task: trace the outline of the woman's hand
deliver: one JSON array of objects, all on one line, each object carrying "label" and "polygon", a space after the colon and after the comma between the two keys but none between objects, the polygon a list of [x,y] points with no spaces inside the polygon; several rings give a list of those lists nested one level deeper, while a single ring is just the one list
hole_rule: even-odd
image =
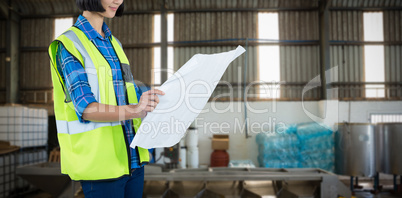
[{"label": "woman's hand", "polygon": [[108,105],[95,102],[89,104],[83,113],[82,118],[86,120],[98,122],[111,122],[118,121],[127,120],[135,118],[144,118],[148,112],[152,112],[156,107],[159,102],[159,99],[157,95],[164,95],[165,93],[159,90],[155,89],[156,90],[151,90],[144,92],[140,99],[139,103],[136,105],[124,105],[122,106]]},{"label": "woman's hand", "polygon": [[152,112],[156,107],[159,102],[159,98],[158,95],[162,95],[166,94],[162,91],[155,89],[154,89],[143,93],[137,105],[130,105],[130,109],[132,109],[133,117],[139,118],[138,117],[144,118],[146,116],[148,112]]}]

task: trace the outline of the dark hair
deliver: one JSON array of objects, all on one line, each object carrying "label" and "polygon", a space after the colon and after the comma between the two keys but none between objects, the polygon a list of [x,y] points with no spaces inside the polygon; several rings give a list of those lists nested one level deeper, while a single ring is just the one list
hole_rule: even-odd
[{"label": "dark hair", "polygon": [[[76,0],[76,3],[79,9],[83,11],[90,11],[101,12],[105,12],[105,10],[102,5],[101,2],[101,0]],[[115,16],[119,17],[123,15],[124,7],[124,1],[119,7],[116,12]]]}]

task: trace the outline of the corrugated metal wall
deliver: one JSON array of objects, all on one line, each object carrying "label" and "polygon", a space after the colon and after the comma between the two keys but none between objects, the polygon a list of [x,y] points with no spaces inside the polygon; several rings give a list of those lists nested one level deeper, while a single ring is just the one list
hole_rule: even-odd
[{"label": "corrugated metal wall", "polygon": [[5,20],[0,20],[0,48],[5,48],[6,46],[6,35],[7,21]]},{"label": "corrugated metal wall", "polygon": [[174,13],[174,41],[189,41],[210,40],[221,39],[244,38],[256,38],[257,22],[257,12],[201,12],[197,13]]},{"label": "corrugated metal wall", "polygon": [[[190,46],[192,41],[209,40],[208,44],[219,44],[220,42],[212,41],[218,39],[256,38],[257,18],[257,12],[201,12],[199,13],[176,13],[174,16],[174,22],[175,26],[174,31],[174,41],[189,41],[188,46],[178,47],[174,47],[174,69],[177,70],[189,59],[195,54],[198,53],[208,54],[232,50],[237,47],[234,45],[228,45],[223,42],[221,46],[211,46],[207,47],[197,46]],[[237,84],[243,82],[244,69],[245,65],[245,54],[232,63],[226,71],[221,81],[233,84]],[[257,48],[253,46],[248,47],[247,82],[253,82],[258,80]],[[237,90],[243,90],[235,86],[228,88],[228,86],[221,86],[223,87],[218,87],[214,93],[214,96],[223,93],[229,93],[232,89],[234,92],[232,96],[238,98],[242,96]],[[257,91],[251,89],[249,93],[254,93]]]},{"label": "corrugated metal wall", "polygon": [[[49,62],[49,58],[46,50],[53,39],[54,18],[43,18],[41,19],[25,19],[21,20],[21,40],[20,69],[19,75],[20,81],[21,99],[23,103],[47,103],[52,101],[52,86]],[[146,15],[125,15],[120,18],[116,18],[112,21],[107,21],[114,35],[121,41],[123,45],[129,46],[124,49],[131,64],[135,79],[151,85],[152,52],[152,48],[148,47],[139,48],[134,46],[139,43],[142,44],[152,43],[152,22],[153,15],[150,14]]]},{"label": "corrugated metal wall", "polygon": [[140,11],[155,10],[159,10],[161,7],[161,0],[131,0],[127,1],[124,1],[125,11]]},{"label": "corrugated metal wall", "polygon": [[153,14],[136,14],[134,15],[124,15],[121,17],[116,17],[111,20],[109,18],[106,22],[115,37],[119,39],[123,46],[125,52],[129,60],[132,71],[134,75],[134,79],[150,85],[152,84],[153,53],[152,48],[148,46],[142,47],[135,46],[138,44],[151,44],[153,41]]},{"label": "corrugated metal wall", "polygon": [[[330,40],[333,41],[330,48],[331,67],[339,66],[339,98],[364,98],[364,85],[348,85],[347,83],[364,82],[364,51],[362,45],[342,44],[334,41],[363,41],[363,11],[330,11]],[[257,12],[219,12],[175,12],[174,42],[224,39],[257,38]],[[48,58],[45,50],[53,37],[53,19],[49,18],[35,19],[24,18],[21,22],[20,85],[24,102],[31,101],[33,97],[42,97],[27,90],[42,90],[51,87]],[[151,44],[153,40],[153,13],[145,14],[132,14],[106,21],[113,33],[122,43],[131,64],[135,79],[148,84],[152,83],[153,48]],[[319,46],[310,44],[306,45],[287,45],[280,46],[280,80],[292,85],[282,85],[281,97],[297,100],[301,98],[302,85],[319,74]],[[257,0],[253,1],[245,0],[168,0],[166,8],[174,11],[188,9],[224,9],[296,7],[303,8],[317,8],[318,0]],[[317,41],[319,37],[318,11],[312,10],[306,11],[279,11],[280,40]],[[64,14],[79,13],[73,0],[41,0],[37,1],[13,0],[13,5],[19,7],[23,16],[31,15]],[[176,70],[195,53],[215,53],[232,49],[236,47],[229,42],[208,42],[204,44],[195,44],[190,42],[174,47],[174,66]],[[389,44],[385,46],[385,78],[387,82],[400,82],[402,49],[402,45]],[[384,11],[384,18],[385,42],[402,42],[402,28],[401,11]],[[330,7],[385,7],[402,6],[402,1],[394,0],[333,0]],[[243,82],[244,55],[232,64],[226,72],[221,80],[236,84]],[[125,2],[125,11],[153,11],[161,9],[161,0],[136,0]],[[248,61],[247,82],[252,82],[258,80],[258,47],[252,44],[248,49]],[[318,99],[320,95],[320,90],[316,89],[308,92],[304,99]],[[0,21],[0,36],[5,38],[6,21]],[[401,97],[400,86],[388,86],[400,93],[391,92],[391,97]],[[5,72],[1,73],[0,90],[5,88]],[[226,88],[218,88],[215,94],[228,92]],[[5,71],[4,60],[0,65],[0,71]],[[5,39],[1,39],[0,44],[4,46]],[[4,53],[0,53],[0,58],[4,59]],[[236,91],[234,98],[238,95]]]},{"label": "corrugated metal wall", "polygon": [[[348,85],[344,83],[353,82],[364,82],[364,63],[363,46],[359,45],[332,45],[330,48],[330,55],[331,67],[338,66],[338,78],[339,98],[364,98],[364,86],[360,85]],[[332,11],[330,14],[330,41],[363,41],[363,11]]]},{"label": "corrugated metal wall", "polygon": [[[259,9],[264,8],[277,8],[281,7],[294,8],[294,7],[301,8],[314,8],[318,7],[318,0],[166,0],[166,8],[174,10],[193,9],[234,9],[255,8]],[[75,4],[75,1],[71,0],[13,0],[12,5],[24,15],[43,15],[66,14],[76,14],[80,13]],[[389,7],[402,6],[402,1],[398,0],[332,0],[331,7],[341,8],[360,7],[376,8],[377,7]],[[125,1],[125,11],[149,11],[160,10],[162,0],[131,0],[129,1]]]},{"label": "corrugated metal wall", "polygon": [[197,0],[168,0],[167,3],[167,8],[170,9],[224,9],[247,8],[266,8],[289,7],[317,7],[319,1],[315,0],[250,0],[209,0],[205,0],[201,1]]},{"label": "corrugated metal wall", "polygon": [[[311,46],[280,46],[280,81],[289,84],[295,84],[293,85],[281,85],[281,98],[290,99],[301,99],[303,86],[305,84],[319,74],[319,45],[313,45]],[[285,40],[303,41],[310,40],[319,40],[318,17],[318,12],[304,12],[279,12],[278,19],[279,17],[279,40]],[[319,89],[313,89],[305,94],[304,99],[318,99],[320,95]]]},{"label": "corrugated metal wall", "polygon": [[[401,83],[402,79],[402,45],[386,45],[384,50],[385,52],[385,81],[391,83]],[[402,11],[385,11],[383,15],[384,21],[384,42],[402,42]],[[389,89],[389,97],[394,98],[401,98],[402,96],[401,85],[394,84],[386,87]]]},{"label": "corrugated metal wall", "polygon": [[361,11],[331,11],[329,21],[330,19],[330,40],[343,41],[363,41],[363,12]]},{"label": "corrugated metal wall", "polygon": [[17,10],[18,10],[25,15],[39,15],[60,14],[69,14],[76,13],[79,11],[75,3],[75,1],[69,0],[37,0],[33,1],[21,0],[13,0],[12,3],[13,7],[17,8]]},{"label": "corrugated metal wall", "polygon": [[387,7],[398,6],[402,6],[402,1],[398,0],[332,0],[332,7]]},{"label": "corrugated metal wall", "polygon": [[[238,84],[243,82],[245,66],[245,61],[246,55],[244,54],[231,63],[220,81],[223,85],[217,87],[212,96],[213,97],[217,96],[222,94],[224,98],[230,97],[227,94],[231,93],[231,97],[238,98],[242,98],[243,88]],[[175,72],[190,59],[193,55],[198,54],[207,54],[223,52],[233,50],[237,47],[235,46],[222,46],[218,47],[174,47],[174,66]],[[248,55],[247,62],[247,82],[252,82],[257,81],[258,76],[257,57],[257,47],[253,46],[249,46],[246,50]],[[252,94],[256,93],[256,87],[252,87],[248,92],[248,94]]]},{"label": "corrugated metal wall", "polygon": [[7,22],[4,20],[0,20],[0,49],[2,49],[5,51],[0,51],[0,94],[0,103],[4,103],[6,100],[6,94],[5,90],[6,86],[6,73],[5,60],[6,36],[6,30]]},{"label": "corrugated metal wall", "polygon": [[[281,98],[286,99],[298,100],[302,98],[302,92],[305,84],[320,74],[319,67],[319,46],[280,46],[280,81],[286,83],[280,86],[281,94]],[[304,99],[320,99],[320,89],[316,88],[311,90],[304,95]]]},{"label": "corrugated metal wall", "polygon": [[20,43],[21,47],[19,75],[19,82],[21,93],[21,99],[23,103],[35,103],[40,101],[46,103],[52,101],[52,83],[51,79],[49,57],[47,52],[47,48],[53,39],[54,35],[54,19],[25,19],[21,20],[21,39]]},{"label": "corrugated metal wall", "polygon": [[[23,15],[45,15],[64,14],[68,15],[82,13],[76,6],[75,0],[13,0],[12,3],[13,7],[17,8]],[[124,1],[125,5],[125,11],[142,11],[159,10],[161,7],[160,0],[132,0],[128,1]]]}]

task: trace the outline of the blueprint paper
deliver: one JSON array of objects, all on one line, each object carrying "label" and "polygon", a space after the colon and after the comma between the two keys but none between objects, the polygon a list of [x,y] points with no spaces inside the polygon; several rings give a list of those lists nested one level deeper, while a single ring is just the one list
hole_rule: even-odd
[{"label": "blueprint paper", "polygon": [[230,63],[246,51],[243,47],[239,46],[235,50],[214,54],[196,54],[188,61],[158,89],[165,92],[165,95],[159,97],[160,101],[155,110],[149,113],[143,120],[130,146],[134,148],[137,146],[148,149],[162,147],[170,147],[178,143],[184,136],[187,129],[203,109]]}]

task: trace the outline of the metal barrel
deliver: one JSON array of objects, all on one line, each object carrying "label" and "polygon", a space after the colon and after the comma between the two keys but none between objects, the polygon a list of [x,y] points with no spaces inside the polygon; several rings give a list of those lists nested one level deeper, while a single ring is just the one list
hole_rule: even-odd
[{"label": "metal barrel", "polygon": [[335,172],[338,174],[352,176],[374,177],[377,173],[378,167],[379,162],[376,162],[376,138],[375,125],[366,123],[336,123],[338,130],[335,134]]},{"label": "metal barrel", "polygon": [[381,162],[380,165],[383,173],[398,175],[402,175],[402,123],[377,123],[376,129],[378,132],[378,146],[379,148],[377,152]]}]

